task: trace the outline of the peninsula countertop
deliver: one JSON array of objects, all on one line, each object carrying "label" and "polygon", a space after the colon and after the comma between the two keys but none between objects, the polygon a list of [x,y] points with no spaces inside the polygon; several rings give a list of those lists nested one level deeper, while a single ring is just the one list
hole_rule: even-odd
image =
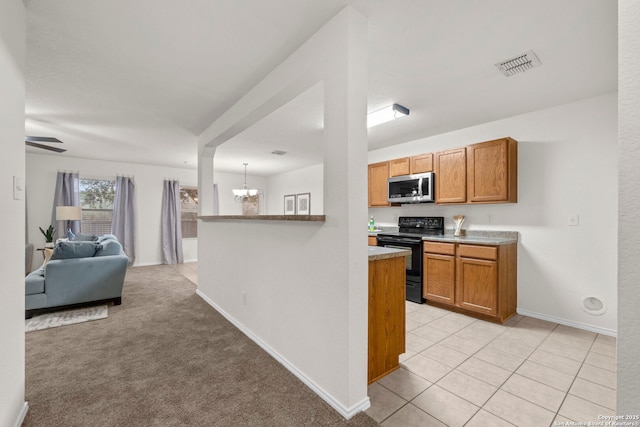
[{"label": "peninsula countertop", "polygon": [[409,250],[390,248],[374,246],[368,246],[369,261],[373,261],[398,257],[402,257],[411,255],[411,251]]}]

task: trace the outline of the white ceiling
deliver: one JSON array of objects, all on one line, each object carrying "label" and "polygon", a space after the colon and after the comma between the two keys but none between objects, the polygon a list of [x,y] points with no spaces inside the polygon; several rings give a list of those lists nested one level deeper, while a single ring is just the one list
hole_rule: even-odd
[{"label": "white ceiling", "polygon": [[[269,0],[193,0],[178,2],[171,0],[23,0],[27,8],[26,131],[28,135],[58,137],[68,151],[59,155],[183,167],[197,167],[197,135],[349,2],[369,17],[369,111],[397,102],[412,110],[409,117],[369,129],[370,150],[400,143],[617,90],[617,2],[610,0],[446,0]],[[240,173],[247,161],[249,174],[266,175],[318,163],[322,157],[322,87],[316,86],[251,128],[218,148],[215,159],[215,169]],[[543,65],[520,75],[505,78],[493,64],[533,49]],[[276,149],[290,152],[284,157],[269,154]],[[44,152],[30,147],[28,152]]]}]

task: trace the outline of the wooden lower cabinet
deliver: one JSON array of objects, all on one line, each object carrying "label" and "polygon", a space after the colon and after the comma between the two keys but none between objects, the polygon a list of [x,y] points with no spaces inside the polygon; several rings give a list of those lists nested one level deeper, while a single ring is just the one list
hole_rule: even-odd
[{"label": "wooden lower cabinet", "polygon": [[405,352],[405,310],[406,288],[406,277],[405,256],[373,261],[369,261],[368,324],[368,384],[374,382],[391,372],[399,368],[399,355]]},{"label": "wooden lower cabinet", "polygon": [[452,305],[455,304],[455,279],[456,261],[454,256],[434,253],[424,253],[423,262],[423,275],[424,279],[423,296],[426,299]]},{"label": "wooden lower cabinet", "polygon": [[458,258],[457,261],[457,300],[460,307],[469,310],[493,316],[497,316],[497,301],[498,289],[497,262],[485,260],[465,258]]},{"label": "wooden lower cabinet", "polygon": [[426,300],[468,314],[476,314],[485,319],[503,322],[515,314],[517,302],[517,245],[513,244],[495,246],[424,242],[424,272],[423,295]]}]

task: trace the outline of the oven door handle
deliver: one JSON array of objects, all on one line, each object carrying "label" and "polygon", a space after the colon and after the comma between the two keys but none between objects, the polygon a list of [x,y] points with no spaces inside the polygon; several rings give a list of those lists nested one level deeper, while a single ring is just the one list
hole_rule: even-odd
[{"label": "oven door handle", "polygon": [[413,239],[409,238],[390,238],[378,237],[378,242],[389,243],[399,243],[416,244],[420,244],[422,240]]}]

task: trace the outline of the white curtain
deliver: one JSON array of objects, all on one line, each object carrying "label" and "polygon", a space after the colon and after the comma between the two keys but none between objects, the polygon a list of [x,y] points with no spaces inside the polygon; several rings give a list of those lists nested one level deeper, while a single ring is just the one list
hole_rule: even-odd
[{"label": "white curtain", "polygon": [[135,196],[135,186],[131,178],[119,175],[116,179],[116,189],[114,201],[113,213],[111,230],[123,247],[124,252],[129,258],[129,265],[133,264],[135,260],[135,248],[134,244],[135,238],[135,208],[134,204]]},{"label": "white curtain", "polygon": [[181,228],[180,188],[178,180],[165,180],[163,188],[161,227],[162,264],[170,264],[183,263],[182,235]]},{"label": "white curtain", "polygon": [[[72,172],[58,172],[56,182],[52,211],[52,215],[51,224],[55,227],[54,241],[58,238],[65,236],[67,231],[66,226],[66,221],[57,221],[56,216],[56,206],[80,206],[79,187],[79,174]],[[80,232],[80,221],[70,221],[70,228],[75,235]]]},{"label": "white curtain", "polygon": [[218,188],[218,184],[214,183],[213,188],[213,215],[219,215],[219,201]]}]

